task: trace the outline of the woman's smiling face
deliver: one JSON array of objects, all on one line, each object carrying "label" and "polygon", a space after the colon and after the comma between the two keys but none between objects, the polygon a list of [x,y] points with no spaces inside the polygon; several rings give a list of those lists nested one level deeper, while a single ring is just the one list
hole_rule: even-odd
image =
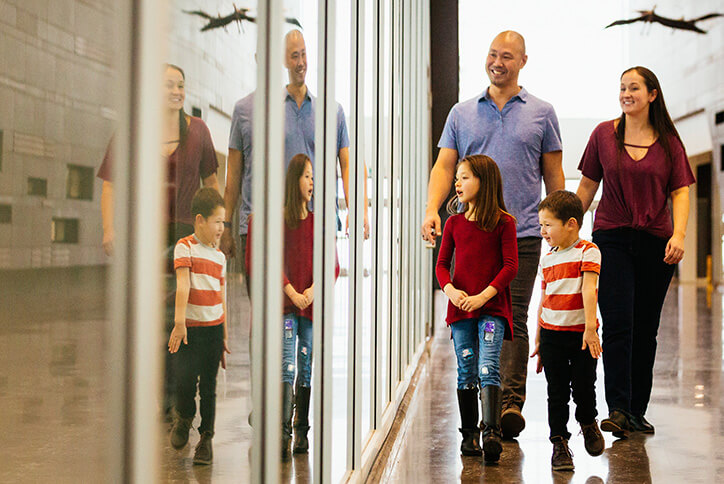
[{"label": "woman's smiling face", "polygon": [[169,110],[177,111],[183,108],[185,97],[185,83],[184,78],[181,72],[171,67],[167,67],[164,76],[164,83],[167,105]]}]

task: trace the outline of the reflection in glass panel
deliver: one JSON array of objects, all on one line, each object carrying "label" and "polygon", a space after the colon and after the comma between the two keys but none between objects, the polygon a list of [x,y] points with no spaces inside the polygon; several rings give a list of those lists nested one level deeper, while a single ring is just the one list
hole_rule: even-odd
[{"label": "reflection in glass panel", "polygon": [[118,343],[110,338],[106,278],[111,260],[103,254],[99,199],[101,184],[95,179],[119,106],[124,102],[116,89],[121,45],[114,43],[116,28],[127,2],[66,0],[40,0],[32,2],[11,0],[0,3],[0,196],[0,309],[0,401],[6,438],[0,458],[0,482],[106,482],[113,479],[108,473],[110,442],[104,429],[109,428],[109,391],[118,376],[110,373],[109,345]]},{"label": "reflection in glass panel", "polygon": [[[166,370],[164,378],[164,408],[170,421],[163,434],[163,474],[166,479],[214,480],[234,479],[242,482],[250,480],[250,453],[252,429],[249,424],[251,408],[249,279],[244,262],[247,249],[248,216],[251,212],[251,109],[256,78],[255,56],[258,29],[254,21],[255,0],[243,5],[251,9],[247,18],[226,22],[211,22],[210,18],[225,17],[234,12],[232,3],[220,1],[176,0],[169,2],[168,63],[159,81],[162,85],[163,120],[161,145],[167,172],[165,195],[167,206],[167,240],[165,340],[171,344],[181,320],[185,320],[187,339],[173,355],[166,351]],[[199,186],[217,190],[223,197],[222,205],[207,193],[196,198],[197,205],[191,205]],[[178,294],[184,294],[183,287],[190,287],[184,319],[178,309]],[[208,273],[194,260],[222,268]],[[226,304],[223,324],[217,314],[224,297]],[[191,267],[184,262],[186,254],[191,256]],[[192,465],[212,462],[213,466]]]},{"label": "reflection in glass panel", "polygon": [[336,389],[332,398],[332,430],[331,455],[332,469],[331,476],[332,482],[339,482],[347,469],[348,434],[351,430],[348,421],[348,406],[353,403],[348,401],[349,359],[349,339],[351,330],[349,312],[349,290],[350,278],[353,278],[349,240],[349,158],[351,149],[347,128],[348,116],[351,111],[350,50],[351,2],[336,2],[336,18],[332,25],[336,27],[335,42],[335,59],[328,59],[334,62],[335,88],[334,99],[338,102],[337,137],[337,148],[339,171],[337,198],[338,207],[345,207],[345,210],[338,210],[337,235],[337,249],[341,267],[340,276],[335,286],[333,343],[332,354],[332,387]]},{"label": "reflection in glass panel", "polygon": [[[372,302],[373,280],[374,276],[371,272],[373,256],[373,239],[376,235],[377,224],[375,206],[368,206],[367,199],[374,200],[374,178],[369,179],[369,170],[365,170],[363,177],[365,185],[365,209],[371,233],[365,233],[362,252],[363,262],[362,301],[362,320],[356,323],[362,326],[362,339],[360,360],[362,392],[361,419],[361,437],[363,445],[371,428],[372,394],[372,330],[373,320],[372,315],[373,307]],[[376,167],[377,148],[378,144],[376,123],[377,105],[376,64],[378,57],[375,47],[375,2],[367,2],[363,8],[364,14],[361,24],[364,30],[360,32],[362,47],[364,52],[363,67],[363,89],[359,106],[361,112],[363,148],[359,151],[364,159],[358,160],[359,167]]]},{"label": "reflection in glass panel", "polygon": [[[305,482],[311,479],[312,419],[312,377],[315,351],[313,322],[322,318],[315,309],[320,292],[315,289],[314,272],[314,246],[321,234],[315,233],[315,217],[321,216],[321,204],[312,202],[316,177],[315,127],[316,97],[313,86],[309,82],[311,72],[315,69],[314,54],[309,45],[309,19],[301,16],[301,24],[305,26],[304,33],[292,24],[285,25],[284,51],[285,87],[280,89],[283,96],[284,132],[284,158],[281,163],[285,173],[283,238],[284,252],[282,289],[284,294],[283,320],[279,323],[283,330],[282,351],[282,478],[284,482]],[[297,19],[303,10],[297,1],[288,6],[289,17]]]},{"label": "reflection in glass panel", "polygon": [[380,234],[378,236],[378,278],[377,305],[379,306],[377,322],[377,333],[379,337],[377,345],[378,370],[377,374],[380,381],[378,388],[378,406],[381,414],[390,398],[389,382],[391,373],[390,352],[390,287],[391,233],[390,226],[391,194],[390,181],[391,177],[392,139],[392,98],[392,72],[391,18],[392,4],[391,0],[384,0],[380,7],[381,17],[379,85],[381,106],[380,110],[379,153],[378,206]]}]

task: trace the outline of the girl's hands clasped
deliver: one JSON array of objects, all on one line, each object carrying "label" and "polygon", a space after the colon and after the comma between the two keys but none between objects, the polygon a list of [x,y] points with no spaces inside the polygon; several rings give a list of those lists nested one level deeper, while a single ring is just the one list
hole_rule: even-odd
[{"label": "girl's hands clasped", "polygon": [[454,306],[460,308],[464,298],[468,297],[468,294],[464,291],[459,290],[455,288],[452,284],[447,284],[443,290]]},{"label": "girl's hands clasped", "polygon": [[488,300],[486,297],[481,294],[472,296],[468,296],[463,298],[459,307],[463,310],[467,312],[471,312],[476,310],[480,308],[486,304]]}]

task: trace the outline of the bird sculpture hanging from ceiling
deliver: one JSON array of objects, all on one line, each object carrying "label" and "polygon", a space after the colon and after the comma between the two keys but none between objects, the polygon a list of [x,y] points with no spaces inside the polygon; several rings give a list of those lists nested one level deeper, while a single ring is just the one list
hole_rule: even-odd
[{"label": "bird sculpture hanging from ceiling", "polygon": [[724,16],[722,13],[712,13],[688,20],[683,18],[679,19],[673,19],[661,16],[655,13],[656,5],[650,10],[638,10],[642,15],[636,18],[619,20],[613,22],[605,27],[606,28],[618,25],[630,24],[635,22],[658,23],[671,28],[696,32],[702,34],[706,34],[706,31],[698,27],[695,23],[702,21]]},{"label": "bird sculpture hanging from ceiling", "polygon": [[[206,31],[218,28],[226,28],[227,25],[233,22],[237,22],[239,25],[243,25],[241,21],[246,21],[254,23],[256,22],[256,17],[248,16],[249,8],[237,8],[234,4],[234,12],[225,16],[218,15],[214,16],[200,10],[192,11],[183,10],[185,13],[201,17],[207,20],[207,24],[202,27],[200,31]],[[302,29],[302,27],[298,20],[292,17],[286,17],[285,22],[295,25]]]}]

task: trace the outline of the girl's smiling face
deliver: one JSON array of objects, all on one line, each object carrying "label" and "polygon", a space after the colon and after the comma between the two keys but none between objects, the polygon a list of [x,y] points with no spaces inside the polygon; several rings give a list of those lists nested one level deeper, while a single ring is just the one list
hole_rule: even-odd
[{"label": "girl's smiling face", "polygon": [[458,200],[462,203],[467,203],[474,202],[480,189],[480,179],[474,176],[467,162],[462,162],[458,167],[456,177],[455,187]]},{"label": "girl's smiling face", "polygon": [[313,195],[313,172],[311,162],[308,161],[305,166],[304,172],[303,173],[299,180],[299,184],[302,198],[305,202],[309,202]]}]

